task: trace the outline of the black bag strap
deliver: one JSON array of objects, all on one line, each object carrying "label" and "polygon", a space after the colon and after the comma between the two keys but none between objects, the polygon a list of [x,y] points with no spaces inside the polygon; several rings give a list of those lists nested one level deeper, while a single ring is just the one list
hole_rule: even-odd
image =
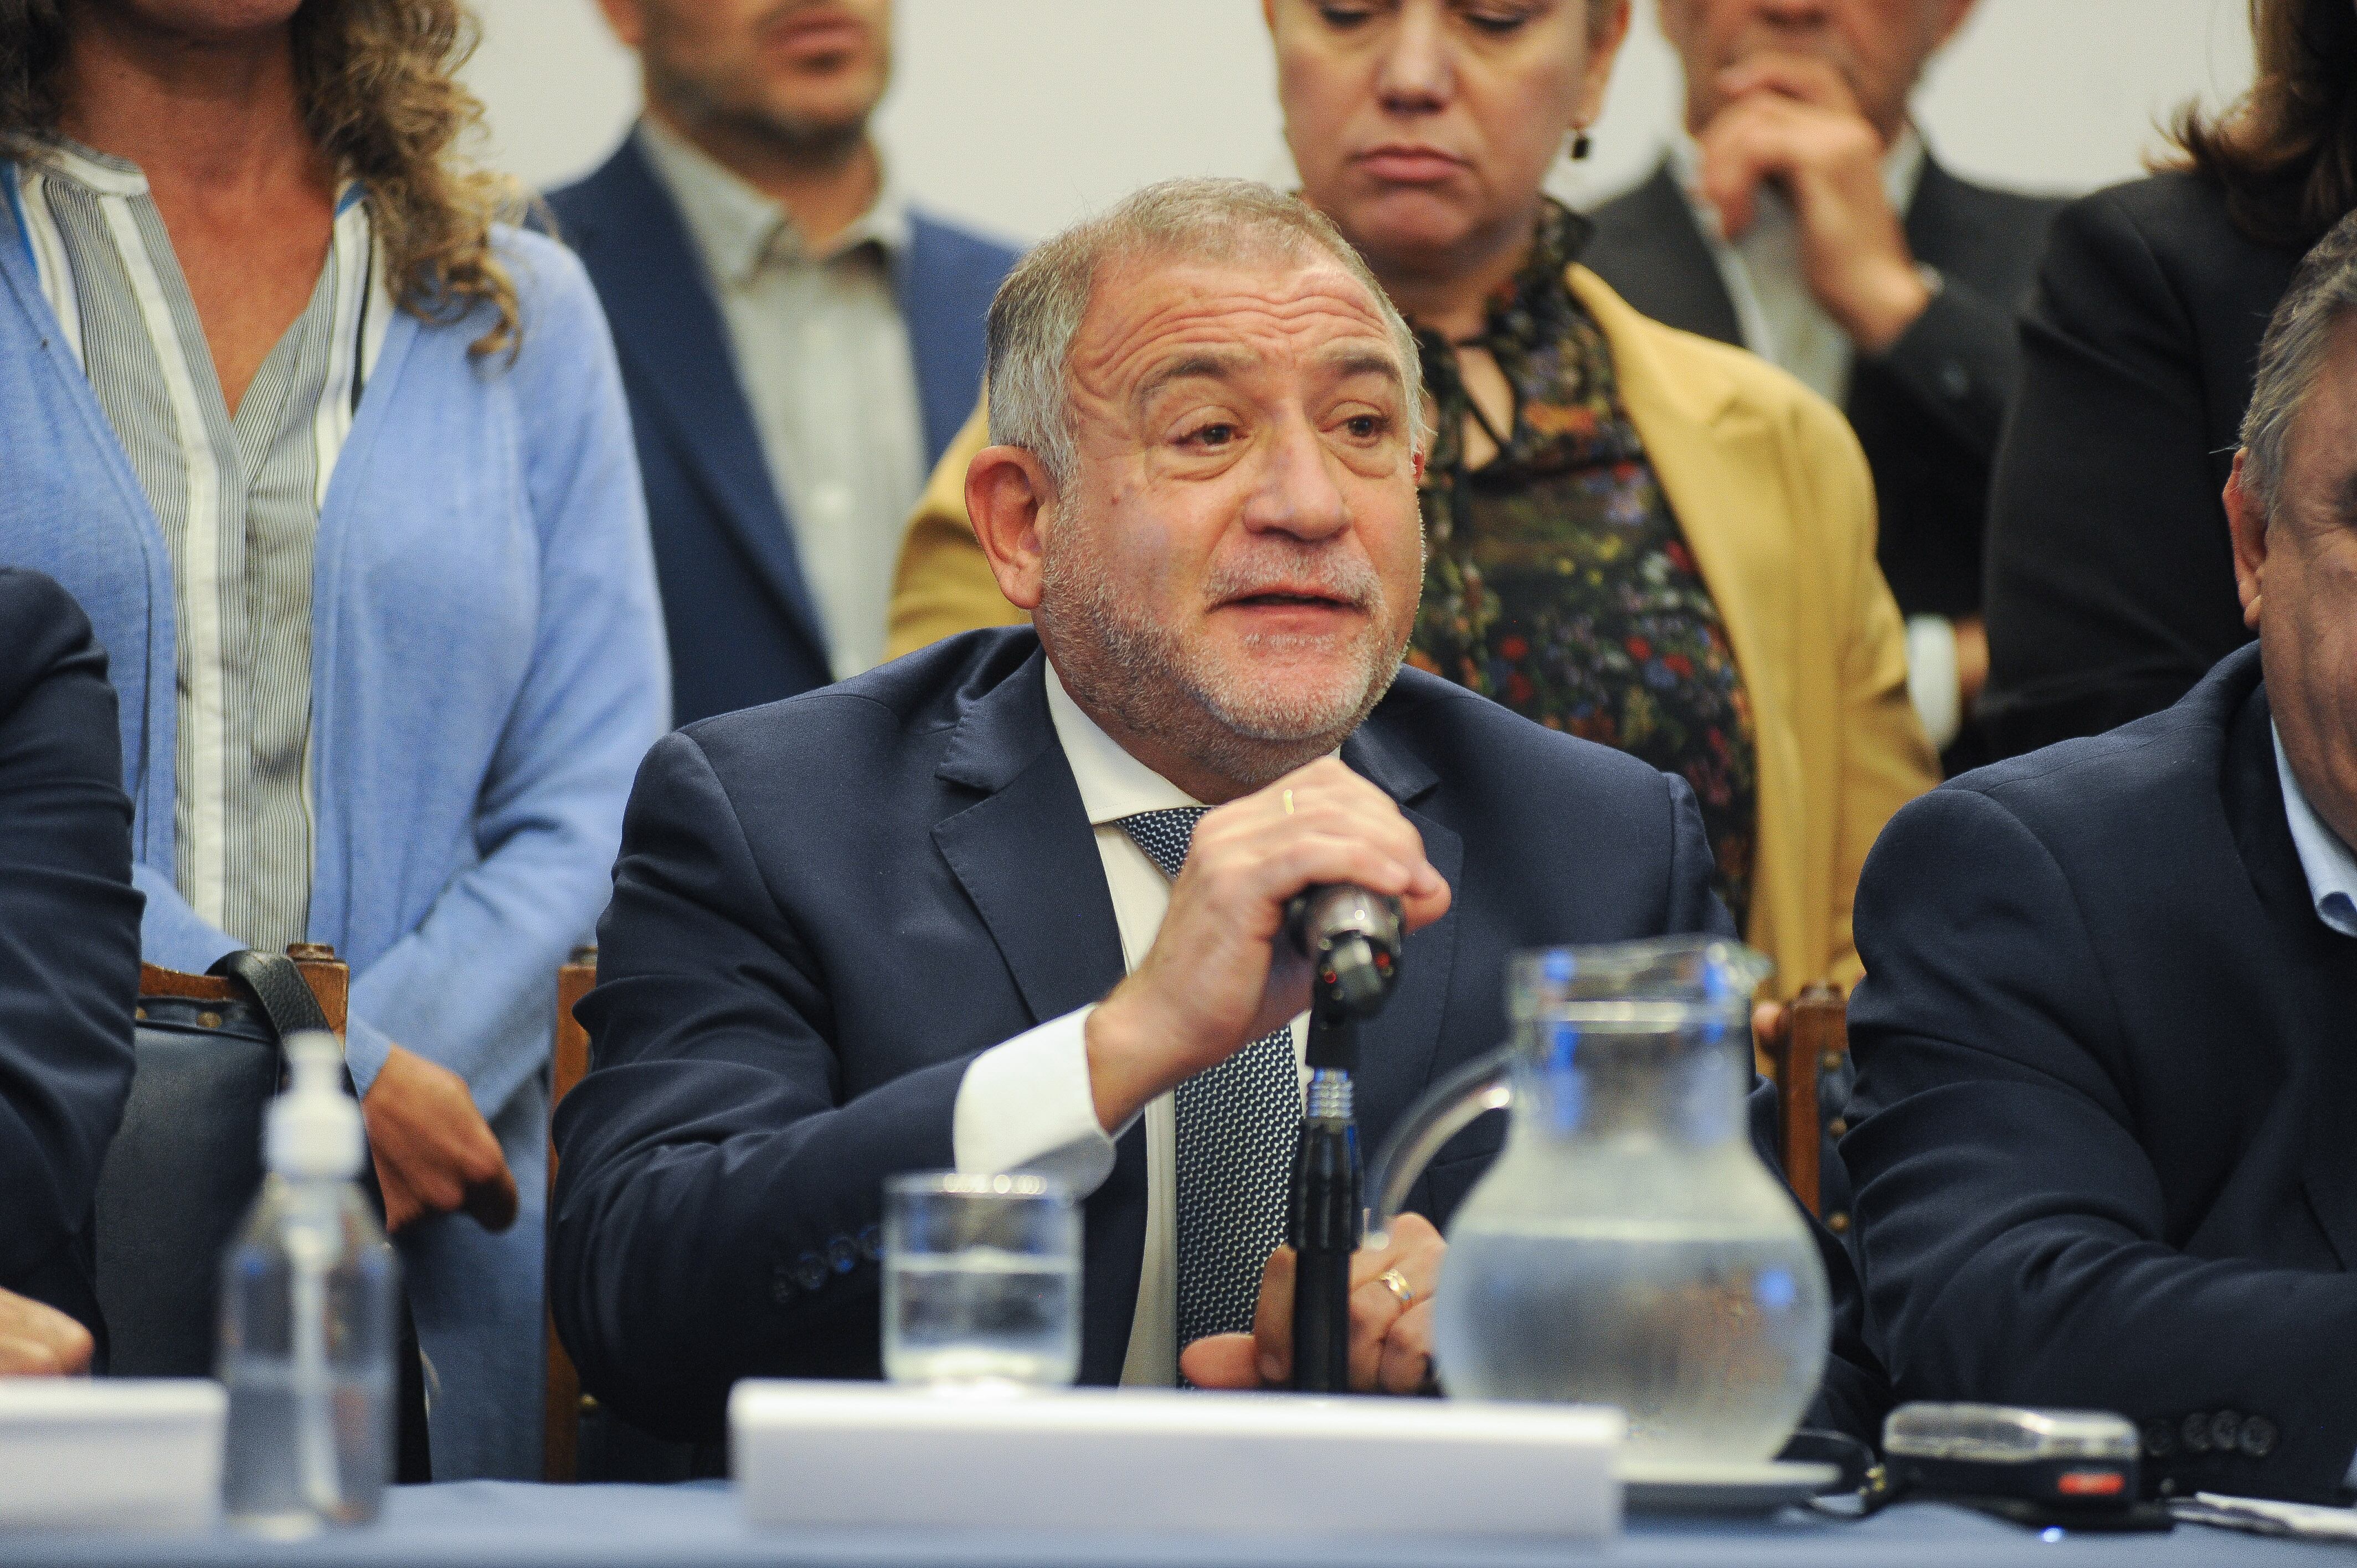
[{"label": "black bag strap", "polygon": [[234,980],[251,993],[282,1043],[289,1035],[305,1030],[331,1031],[326,1015],[297,965],[288,957],[249,949],[233,950],[215,962],[208,972]]}]

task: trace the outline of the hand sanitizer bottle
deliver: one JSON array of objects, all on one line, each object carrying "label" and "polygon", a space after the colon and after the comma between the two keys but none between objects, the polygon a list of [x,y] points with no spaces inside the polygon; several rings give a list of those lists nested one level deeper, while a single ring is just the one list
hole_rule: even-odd
[{"label": "hand sanitizer bottle", "polygon": [[376,1517],[393,1457],[399,1263],[356,1180],[366,1155],[360,1107],[343,1087],[341,1049],[331,1036],[311,1031],[289,1037],[290,1084],[269,1109],[264,1143],[268,1176],[253,1212],[223,1262],[219,1372],[230,1393],[223,1487],[231,1523],[274,1536],[303,1535],[324,1525],[362,1522]]}]

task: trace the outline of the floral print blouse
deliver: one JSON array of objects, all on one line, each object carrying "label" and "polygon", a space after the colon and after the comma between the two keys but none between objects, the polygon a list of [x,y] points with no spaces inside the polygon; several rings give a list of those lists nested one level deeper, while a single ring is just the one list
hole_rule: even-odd
[{"label": "floral print blouse", "polygon": [[[1449,341],[1419,328],[1418,342],[1436,433],[1422,500],[1427,532],[1426,580],[1409,659],[1547,725],[1621,749],[1688,780],[1697,798],[1717,860],[1716,886],[1741,929],[1747,921],[1757,830],[1757,771],[1753,714],[1723,623],[1620,398],[1609,347],[1565,280],[1587,235],[1587,220],[1549,200],[1529,260],[1491,300],[1482,334],[1462,345],[1489,350],[1514,392],[1510,428],[1492,429],[1466,392]],[[1464,429],[1478,420],[1499,450],[1477,469],[1466,467]]]}]

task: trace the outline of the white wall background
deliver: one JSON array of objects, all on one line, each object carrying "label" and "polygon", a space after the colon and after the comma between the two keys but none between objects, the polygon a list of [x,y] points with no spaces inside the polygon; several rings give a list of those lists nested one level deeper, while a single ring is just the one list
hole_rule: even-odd
[{"label": "white wall background", "polygon": [[[1283,180],[1289,173],[1273,94],[1273,70],[1257,0],[899,0],[897,81],[881,116],[881,137],[903,182],[931,207],[1002,234],[1028,241],[1153,178],[1200,172]],[[1935,64],[1918,104],[1928,141],[1958,172],[2024,188],[2072,191],[2133,177],[2156,144],[2155,122],[2190,97],[2225,102],[2242,90],[2252,72],[2244,0],[1983,0],[1963,35]],[[559,183],[603,158],[636,110],[635,66],[607,32],[593,0],[477,0],[485,42],[468,75],[489,109],[491,161],[540,186]],[[1652,0],[1641,0],[1589,165],[1562,182],[1573,199],[1612,191],[1643,176],[1679,113],[1679,77],[1652,20]]]}]

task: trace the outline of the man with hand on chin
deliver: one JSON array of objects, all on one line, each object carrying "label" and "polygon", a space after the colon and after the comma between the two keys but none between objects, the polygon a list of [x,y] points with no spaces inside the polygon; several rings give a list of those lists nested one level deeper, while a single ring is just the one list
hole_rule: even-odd
[{"label": "man with hand on chin", "polygon": [[[1355,254],[1322,217],[1261,186],[1197,179],[1153,187],[1033,251],[1001,289],[988,323],[992,445],[968,468],[967,502],[1001,587],[1036,623],[958,636],[841,686],[693,725],[657,745],[640,773],[601,939],[599,986],[581,1006],[599,1061],[560,1115],[550,1301],[587,1387],[630,1419],[682,1437],[716,1434],[736,1377],[877,1375],[881,1185],[893,1173],[936,1167],[1052,1172],[1085,1198],[1081,1380],[1251,1386],[1285,1380],[1284,1345],[1248,1337],[1282,1316],[1290,1275],[1278,1248],[1299,1092],[1308,967],[1283,933],[1286,903],[1308,885],[1345,882],[1403,898],[1408,929],[1398,990],[1362,1031],[1358,1120],[1371,1144],[1432,1083],[1504,1038],[1503,966],[1516,948],[1728,929],[1695,802],[1682,779],[1528,722],[1455,685],[1400,667],[1420,591],[1423,424],[1414,339]],[[1480,1124],[1436,1159],[1386,1250],[1356,1260],[1351,1380],[1403,1393],[1426,1388],[1442,1224],[1497,1150],[1501,1129]],[[1857,1352],[1828,1375],[1834,1420],[1873,1421],[1877,1380]]]},{"label": "man with hand on chin", "polygon": [[1909,625],[1910,694],[1953,772],[1980,757],[1966,723],[1986,677],[1987,650],[1981,612],[1983,542],[1989,472],[2007,403],[2019,375],[2014,314],[2028,298],[2056,201],[1975,185],[1952,175],[1931,156],[1910,119],[1910,100],[1930,59],[1964,25],[1975,0],[1660,0],[1660,25],[1685,69],[1687,133],[1646,182],[1595,211],[1596,234],[1583,259],[1640,310],[1671,325],[1749,349],[1790,371],[1848,413],[1873,472],[1881,520],[1879,562]]}]

